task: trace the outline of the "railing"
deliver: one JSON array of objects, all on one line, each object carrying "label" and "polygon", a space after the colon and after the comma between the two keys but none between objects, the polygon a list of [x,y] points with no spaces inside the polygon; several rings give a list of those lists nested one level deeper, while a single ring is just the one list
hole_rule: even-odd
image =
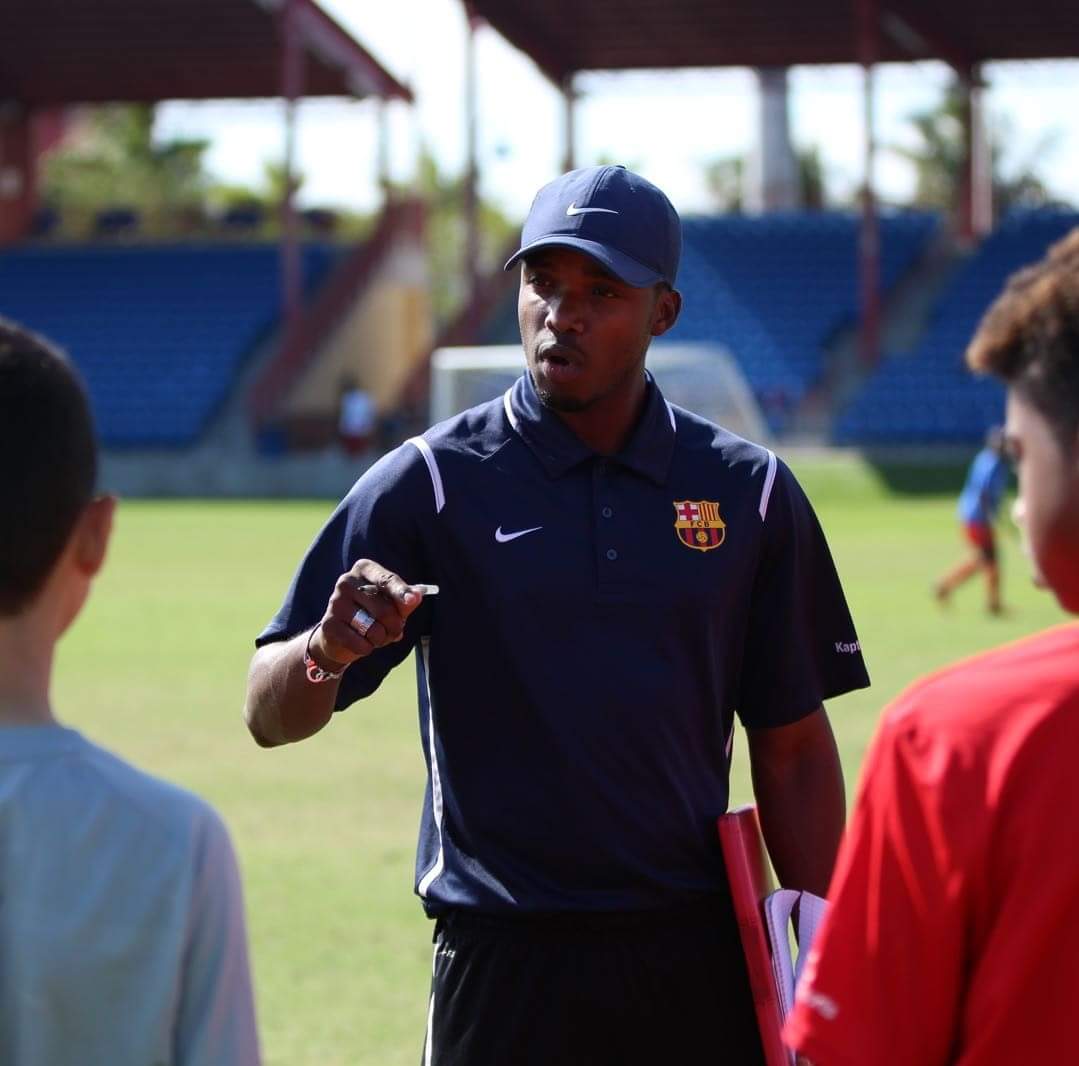
[{"label": "railing", "polygon": [[418,236],[424,226],[424,207],[418,200],[402,200],[389,203],[385,208],[371,237],[351,252],[334,270],[311,303],[290,323],[286,323],[278,353],[257,378],[249,393],[248,408],[252,420],[257,427],[271,420],[277,406],[288,390],[311,364],[330,334],[354,303],[358,295],[369,284],[391,250],[397,236],[410,231]]},{"label": "railing", "polygon": [[[405,412],[426,414],[426,405],[429,391],[431,358],[434,352],[444,347],[474,344],[478,333],[509,288],[516,285],[518,280],[518,270],[504,272],[499,266],[493,271],[480,279],[472,296],[439,333],[402,388],[398,407]],[[520,247],[516,236],[497,261],[504,262]]]}]

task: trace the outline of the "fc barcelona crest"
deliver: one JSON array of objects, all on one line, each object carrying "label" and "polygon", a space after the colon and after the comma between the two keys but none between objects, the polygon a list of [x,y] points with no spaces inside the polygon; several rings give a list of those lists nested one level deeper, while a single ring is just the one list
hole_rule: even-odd
[{"label": "fc barcelona crest", "polygon": [[719,547],[725,539],[725,524],[720,516],[718,501],[675,501],[676,520],[674,524],[678,538],[686,546],[697,550],[706,551]]}]

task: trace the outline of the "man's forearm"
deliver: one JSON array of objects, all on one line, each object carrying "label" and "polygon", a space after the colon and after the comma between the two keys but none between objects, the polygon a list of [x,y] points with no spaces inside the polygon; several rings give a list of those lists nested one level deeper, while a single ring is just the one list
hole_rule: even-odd
[{"label": "man's forearm", "polygon": [[780,759],[754,759],[752,768],[754,788],[763,835],[780,883],[788,887],[808,890],[824,897],[829,884],[845,821],[845,795],[841,767],[831,730],[821,710],[819,724]]},{"label": "man's forearm", "polygon": [[332,717],[338,682],[333,680],[314,685],[307,679],[303,659],[308,636],[306,631],[287,641],[266,645],[256,652],[250,668],[244,714],[249,731],[260,746],[271,747],[304,739],[321,730]]}]

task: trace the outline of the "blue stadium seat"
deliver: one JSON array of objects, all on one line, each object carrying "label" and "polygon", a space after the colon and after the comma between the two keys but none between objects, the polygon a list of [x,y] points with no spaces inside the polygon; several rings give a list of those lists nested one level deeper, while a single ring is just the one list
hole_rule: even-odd
[{"label": "blue stadium seat", "polygon": [[[782,430],[787,415],[822,376],[826,346],[840,329],[855,322],[859,302],[857,264],[859,218],[850,212],[798,212],[751,217],[686,218],[684,226],[685,245],[679,284],[685,298],[684,314],[670,337],[675,340],[718,342],[731,350],[761,402],[773,430]],[[939,218],[925,212],[881,216],[881,272],[883,289],[888,290],[912,267],[938,226]]]},{"label": "blue stadium seat", "polygon": [[[224,401],[243,361],[280,316],[280,271],[277,245],[225,245],[51,246],[20,245],[0,251],[0,313],[50,337],[69,353],[86,378],[103,444],[112,447],[183,447],[194,443]],[[309,291],[321,281],[339,253],[330,245],[305,245],[302,257],[304,284]]]},{"label": "blue stadium seat", "polygon": [[1010,214],[957,273],[939,301],[922,342],[912,354],[889,354],[836,421],[834,440],[841,444],[974,443],[982,439],[987,428],[1003,419],[1004,390],[996,382],[973,378],[963,364],[964,351],[981,317],[1013,271],[1042,257],[1049,246],[1079,224],[1079,213],[1055,209],[1017,211]]},{"label": "blue stadium seat", "polygon": [[118,206],[100,210],[94,217],[94,233],[99,237],[106,238],[128,236],[138,233],[140,222],[140,216],[138,211],[129,207]]}]

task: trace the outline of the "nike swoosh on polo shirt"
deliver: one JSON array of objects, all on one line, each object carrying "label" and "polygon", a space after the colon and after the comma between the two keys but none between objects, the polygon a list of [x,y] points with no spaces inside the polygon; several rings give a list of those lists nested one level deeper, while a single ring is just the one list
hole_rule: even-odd
[{"label": "nike swoosh on polo shirt", "polygon": [[496,530],[495,534],[495,538],[498,543],[505,543],[534,532],[541,530],[544,527],[535,527],[507,533],[503,533],[500,525]]}]

